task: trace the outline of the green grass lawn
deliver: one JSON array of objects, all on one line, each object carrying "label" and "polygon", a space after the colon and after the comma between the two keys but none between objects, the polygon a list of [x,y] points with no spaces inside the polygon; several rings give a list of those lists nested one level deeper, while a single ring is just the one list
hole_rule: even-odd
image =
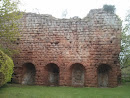
[{"label": "green grass lawn", "polygon": [[90,88],[86,87],[82,88],[66,87],[53,87],[37,86],[27,86],[12,84],[5,85],[4,87],[0,88],[0,98],[130,98],[130,83],[126,83],[118,87],[114,88]]}]

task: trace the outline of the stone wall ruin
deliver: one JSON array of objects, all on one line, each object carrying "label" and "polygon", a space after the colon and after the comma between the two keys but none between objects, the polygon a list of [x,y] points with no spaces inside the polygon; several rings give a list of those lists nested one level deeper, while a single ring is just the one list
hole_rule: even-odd
[{"label": "stone wall ruin", "polygon": [[68,19],[58,19],[53,17],[49,15],[43,15],[32,13],[25,13],[20,21],[22,24],[20,27],[21,35],[18,46],[21,50],[19,55],[15,56],[14,60],[15,64],[14,76],[13,80],[19,83],[23,83],[23,79],[24,77],[22,72],[24,71],[23,65],[28,64],[33,64],[35,68],[35,83],[33,84],[43,85],[78,86],[99,87],[101,86],[106,87],[114,87],[118,85],[118,77],[120,74],[120,67],[118,59],[118,56],[120,52],[121,30],[121,22],[119,18],[115,14],[106,12],[101,9],[93,9],[89,13],[85,18],[81,19],[77,17],[72,18]]}]

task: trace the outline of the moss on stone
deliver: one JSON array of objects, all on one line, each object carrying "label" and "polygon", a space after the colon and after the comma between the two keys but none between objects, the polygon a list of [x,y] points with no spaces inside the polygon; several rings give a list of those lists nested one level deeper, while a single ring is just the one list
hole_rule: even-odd
[{"label": "moss on stone", "polygon": [[12,59],[8,56],[5,54],[0,50],[0,86],[4,85],[6,83],[11,80],[12,75],[13,71],[14,64],[13,63]]}]

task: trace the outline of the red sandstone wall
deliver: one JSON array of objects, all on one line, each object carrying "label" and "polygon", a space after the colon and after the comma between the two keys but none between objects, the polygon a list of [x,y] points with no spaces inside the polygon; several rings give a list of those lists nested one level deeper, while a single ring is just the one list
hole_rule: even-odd
[{"label": "red sandstone wall", "polygon": [[119,64],[118,57],[120,50],[120,43],[121,37],[120,39],[121,29],[121,22],[119,18],[114,14],[109,13],[105,12],[100,9],[96,9],[98,10],[91,10],[87,16],[83,19],[78,18],[62,19],[57,19],[49,15],[40,15],[32,13],[25,13],[22,19],[20,20],[22,24],[21,28],[20,26],[22,36],[21,37],[18,47],[20,47],[21,51],[19,55],[14,58],[15,65],[14,80],[19,83],[21,83],[22,79],[22,65],[29,62],[35,65],[36,70],[35,83],[40,85],[48,85],[48,73],[46,69],[45,70],[46,65],[50,63],[56,63],[60,70],[59,75],[59,85],[63,85],[70,86],[72,85],[72,72],[71,68],[72,64],[79,63],[83,65],[85,69],[85,75],[84,86],[97,87],[98,85],[97,69],[100,64],[105,64],[109,65],[112,69],[112,70],[109,77],[109,87],[113,87],[118,85],[117,78],[117,77],[120,73],[120,68]]}]

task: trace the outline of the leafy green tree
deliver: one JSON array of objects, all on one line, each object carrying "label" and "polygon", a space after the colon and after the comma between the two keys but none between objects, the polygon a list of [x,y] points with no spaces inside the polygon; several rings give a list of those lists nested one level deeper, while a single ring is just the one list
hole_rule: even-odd
[{"label": "leafy green tree", "polygon": [[[15,0],[0,0],[0,86],[1,86],[11,80],[12,75],[13,71],[13,67],[14,65],[12,60],[9,56],[11,56],[17,51],[16,46],[19,35],[20,37],[19,30],[19,21],[17,21],[21,18],[22,14],[19,12],[18,7],[19,1]],[[8,56],[6,55],[10,55]]]},{"label": "leafy green tree", "polygon": [[16,44],[17,38],[18,40],[19,32],[19,27],[18,29],[19,24],[17,20],[21,18],[22,14],[19,11],[18,7],[19,1],[15,0],[0,0],[0,50],[1,50],[10,56],[16,52],[16,50],[14,48]]},{"label": "leafy green tree", "polygon": [[130,66],[130,11],[126,17],[124,24],[124,29],[123,27],[122,34],[121,47],[120,60],[121,65],[122,69],[124,67]]}]

